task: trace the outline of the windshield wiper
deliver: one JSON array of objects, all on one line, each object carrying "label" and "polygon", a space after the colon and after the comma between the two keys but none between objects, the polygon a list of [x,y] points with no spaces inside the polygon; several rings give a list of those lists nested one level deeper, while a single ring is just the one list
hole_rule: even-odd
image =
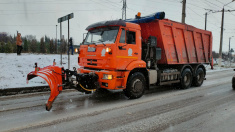
[{"label": "windshield wiper", "polygon": [[[98,45],[94,42],[90,43],[90,44],[94,44],[96,46]],[[89,46],[89,44],[87,45]]]},{"label": "windshield wiper", "polygon": [[105,46],[107,45],[105,45],[103,40],[99,40],[100,43],[101,41],[103,45]]}]

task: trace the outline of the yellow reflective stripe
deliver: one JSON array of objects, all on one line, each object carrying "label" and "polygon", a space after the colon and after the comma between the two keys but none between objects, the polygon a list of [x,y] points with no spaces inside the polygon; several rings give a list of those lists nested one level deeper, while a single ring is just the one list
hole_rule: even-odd
[{"label": "yellow reflective stripe", "polygon": [[137,59],[137,57],[124,56],[115,56],[118,58],[130,58]]}]

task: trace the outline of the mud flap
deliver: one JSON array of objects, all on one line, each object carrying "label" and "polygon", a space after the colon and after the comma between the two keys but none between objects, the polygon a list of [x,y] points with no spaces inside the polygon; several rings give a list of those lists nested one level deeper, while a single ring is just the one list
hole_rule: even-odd
[{"label": "mud flap", "polygon": [[49,85],[51,91],[50,96],[46,105],[46,109],[48,112],[52,108],[52,104],[56,98],[62,90],[63,88],[63,84],[62,86],[64,76],[64,72],[63,68],[56,66],[50,66],[52,65],[43,68],[37,67],[37,63],[35,63],[35,71],[30,72],[27,76],[27,84],[29,80],[33,78],[38,76],[44,79]]}]

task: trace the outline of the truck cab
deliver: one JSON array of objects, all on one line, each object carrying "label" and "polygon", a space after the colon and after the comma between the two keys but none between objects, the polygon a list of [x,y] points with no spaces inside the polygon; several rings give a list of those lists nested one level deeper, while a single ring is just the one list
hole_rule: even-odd
[{"label": "truck cab", "polygon": [[146,69],[146,64],[141,58],[141,29],[138,24],[130,23],[126,22],[122,20],[116,20],[114,21],[109,21],[96,23],[91,25],[86,28],[88,31],[87,35],[83,43],[80,47],[80,53],[78,59],[78,63],[81,67],[76,71],[79,73],[87,73],[87,74],[92,72],[98,76],[99,87],[102,88],[115,90],[116,89],[126,89],[126,84],[130,71],[136,68],[139,69]]}]

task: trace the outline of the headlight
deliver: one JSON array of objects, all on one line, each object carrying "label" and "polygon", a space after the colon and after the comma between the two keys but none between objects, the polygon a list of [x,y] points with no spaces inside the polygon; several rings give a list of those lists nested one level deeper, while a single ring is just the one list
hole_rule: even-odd
[{"label": "headlight", "polygon": [[111,52],[111,48],[106,48],[106,52],[110,53]]},{"label": "headlight", "polygon": [[103,75],[103,79],[108,80],[112,80],[112,75],[104,74]]},{"label": "headlight", "polygon": [[76,48],[75,47],[75,52],[78,53],[78,49]]}]

